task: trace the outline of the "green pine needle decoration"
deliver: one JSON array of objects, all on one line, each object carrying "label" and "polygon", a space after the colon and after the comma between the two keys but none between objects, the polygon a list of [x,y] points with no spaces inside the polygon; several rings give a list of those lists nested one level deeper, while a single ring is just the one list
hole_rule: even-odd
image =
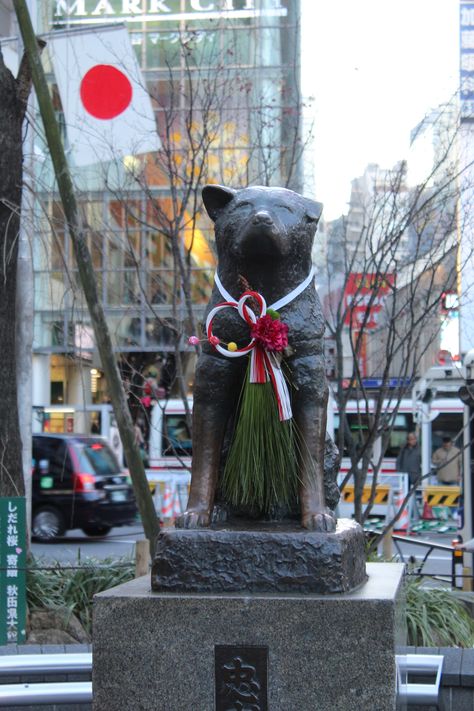
[{"label": "green pine needle decoration", "polygon": [[281,422],[279,418],[277,401],[271,382],[262,384],[250,383],[248,371],[241,396],[238,419],[223,475],[222,488],[225,499],[234,506],[247,506],[264,513],[270,513],[276,505],[289,505],[297,498],[298,479],[294,424],[292,420]]}]

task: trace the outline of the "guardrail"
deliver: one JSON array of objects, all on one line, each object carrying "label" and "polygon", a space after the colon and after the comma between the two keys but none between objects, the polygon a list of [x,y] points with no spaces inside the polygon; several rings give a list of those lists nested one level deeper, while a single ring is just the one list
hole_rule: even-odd
[{"label": "guardrail", "polygon": [[[396,655],[397,670],[399,675],[398,702],[410,706],[417,705],[438,706],[439,701],[441,678],[444,659],[444,655],[412,654]],[[413,681],[417,678],[423,678],[423,682],[419,681]],[[426,681],[427,676],[431,680],[431,684]]]},{"label": "guardrail", "polygon": [[31,705],[76,704],[92,702],[92,682],[76,682],[66,681],[64,682],[51,682],[16,684],[0,684],[0,705],[9,707]]},{"label": "guardrail", "polygon": [[[408,705],[438,705],[443,659],[441,655],[396,654],[396,663],[399,682],[398,700]],[[65,682],[51,682],[12,684],[0,684],[0,705],[14,707],[29,704],[42,705],[92,703],[92,682],[63,681]],[[12,655],[0,656],[0,677],[15,674],[28,674],[33,676],[51,673],[76,673],[92,671],[92,653],[73,653],[69,654]],[[423,683],[411,680],[415,675],[421,675],[424,679]],[[433,677],[433,683],[426,683],[426,676]]]},{"label": "guardrail", "polygon": [[394,534],[391,537],[401,561],[404,563],[410,562],[411,555],[404,554],[400,546],[400,543],[427,548],[426,553],[421,561],[417,563],[415,574],[419,576],[428,575],[432,578],[437,579],[444,579],[443,577],[430,574],[423,573],[423,568],[429,557],[433,551],[438,550],[448,552],[451,556],[451,571],[450,580],[452,588],[463,588],[465,579],[472,580],[472,572],[468,574],[464,574],[463,553],[460,548],[450,545],[443,544],[421,539],[409,538],[408,537]]},{"label": "guardrail", "polygon": [[[71,681],[67,680],[59,682],[44,682],[5,684],[0,684],[0,706],[16,707],[33,704],[42,705],[92,703],[92,681]],[[92,653],[65,653],[63,654],[0,655],[0,682],[2,677],[15,675],[27,675],[32,677],[54,673],[75,674],[92,672]]]}]

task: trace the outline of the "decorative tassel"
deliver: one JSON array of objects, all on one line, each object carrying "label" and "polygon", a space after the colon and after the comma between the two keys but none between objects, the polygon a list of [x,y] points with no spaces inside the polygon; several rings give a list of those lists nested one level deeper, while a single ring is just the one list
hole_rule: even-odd
[{"label": "decorative tassel", "polygon": [[224,471],[222,482],[222,488],[225,499],[235,506],[243,505],[267,514],[277,505],[289,505],[296,500],[298,483],[297,466],[297,458],[293,423],[291,419],[281,421],[272,382],[254,383],[250,382],[250,365],[249,365],[241,397],[237,423]]}]

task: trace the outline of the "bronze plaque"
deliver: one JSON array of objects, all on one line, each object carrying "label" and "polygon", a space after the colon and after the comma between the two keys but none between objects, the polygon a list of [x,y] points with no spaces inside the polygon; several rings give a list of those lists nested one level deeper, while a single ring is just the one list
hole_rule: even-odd
[{"label": "bronze plaque", "polygon": [[215,645],[215,692],[216,698],[215,711],[268,711],[267,679],[268,673],[268,647],[256,646]]}]

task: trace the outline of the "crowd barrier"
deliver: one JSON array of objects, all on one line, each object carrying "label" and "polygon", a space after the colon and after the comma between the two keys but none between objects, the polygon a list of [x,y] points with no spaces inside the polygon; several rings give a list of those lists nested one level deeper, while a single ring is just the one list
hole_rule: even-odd
[{"label": "crowd barrier", "polygon": [[[392,473],[378,475],[370,516],[379,518],[380,526],[388,524],[397,516],[393,530],[406,532],[420,530],[426,527],[448,532],[457,526],[456,513],[460,504],[461,488],[456,485],[445,485],[426,483],[419,487],[403,507],[403,503],[409,491],[409,478],[407,474],[401,473]],[[341,489],[341,499],[337,509],[337,515],[342,517],[351,518],[354,513],[354,484],[351,482],[342,487],[344,475],[340,474],[338,482]],[[362,495],[362,506],[366,507],[371,500],[373,479],[369,474]]]},{"label": "crowd barrier", "polygon": [[443,506],[453,508],[457,508],[459,505],[459,501],[461,490],[459,486],[455,485],[428,485],[423,488],[423,499],[429,506],[434,507]]},{"label": "crowd barrier", "polygon": [[[409,490],[409,476],[404,473],[391,473],[381,474],[377,477],[371,515],[381,518],[384,524],[389,523],[398,515],[394,528],[395,531],[408,531],[414,523],[424,517],[426,512],[430,512],[428,518],[444,520],[450,517],[459,504],[460,486],[447,486],[428,484],[420,488],[416,494],[410,498],[406,505],[402,507]],[[191,475],[188,470],[147,470],[146,474],[154,500],[156,510],[162,521],[172,521],[186,509]],[[354,513],[355,488],[353,483],[349,483],[342,487],[343,475],[340,475],[338,481],[341,491],[341,498],[337,508],[337,516],[350,519]],[[362,499],[363,508],[368,505],[372,492],[372,478],[369,476],[363,488]],[[421,503],[423,510],[415,514],[415,510]]]},{"label": "crowd barrier", "polygon": [[[402,508],[403,503],[408,492],[409,482],[407,474],[401,473],[381,474],[377,477],[373,502],[370,513],[383,519],[384,523],[391,522],[400,511],[398,519],[395,525],[395,530],[408,530],[410,523],[410,501]],[[341,498],[337,508],[338,517],[351,518],[354,513],[354,503],[355,491],[353,483],[349,483],[342,487],[344,475],[340,475],[338,483],[341,488]],[[364,507],[369,504],[372,493],[373,478],[369,476],[363,488],[362,503]]]}]

